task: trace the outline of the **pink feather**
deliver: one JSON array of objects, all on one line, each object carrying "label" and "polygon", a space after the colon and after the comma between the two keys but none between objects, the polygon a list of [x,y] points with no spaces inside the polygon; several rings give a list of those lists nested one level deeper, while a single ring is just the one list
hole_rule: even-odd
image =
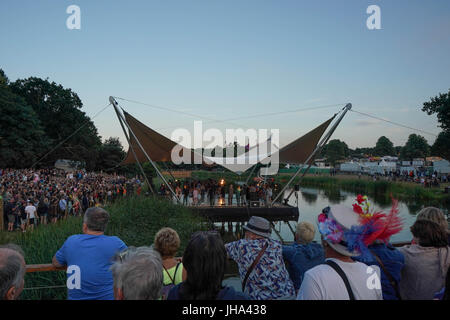
[{"label": "pink feather", "polygon": [[398,205],[398,200],[392,198],[392,207],[389,214],[383,219],[383,223],[384,227],[376,239],[388,242],[391,236],[401,231],[403,227],[403,222],[401,218],[398,214],[399,214]]}]

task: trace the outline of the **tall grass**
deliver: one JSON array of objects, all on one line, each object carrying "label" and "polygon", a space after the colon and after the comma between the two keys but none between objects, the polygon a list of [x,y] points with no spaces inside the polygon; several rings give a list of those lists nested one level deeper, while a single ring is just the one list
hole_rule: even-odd
[{"label": "tall grass", "polygon": [[374,181],[362,179],[327,177],[320,176],[312,177],[305,176],[301,182],[301,186],[311,186],[323,188],[339,188],[343,190],[372,195],[378,197],[383,197],[390,198],[391,195],[398,199],[420,201],[439,201],[450,202],[450,195],[444,193],[439,189],[427,189],[419,185],[398,182],[384,181]]},{"label": "tall grass", "polygon": [[[114,235],[120,238],[129,246],[136,246],[151,245],[157,231],[163,227],[170,227],[176,230],[180,236],[181,246],[177,254],[181,256],[192,233],[198,230],[205,229],[206,222],[192,213],[189,209],[182,206],[176,205],[165,199],[142,197],[128,197],[118,200],[105,208],[110,214],[110,221],[105,232],[106,235]],[[13,234],[0,233],[0,243],[12,242],[21,246],[25,253],[26,264],[44,264],[51,263],[53,256],[69,236],[82,233],[82,217],[69,217],[53,225],[40,226],[32,232]],[[66,299],[67,295],[66,288],[32,289],[27,288],[51,286],[65,286],[67,276],[63,270],[58,272],[48,272],[28,273],[25,278],[25,288],[20,299],[42,300],[55,299]]]}]

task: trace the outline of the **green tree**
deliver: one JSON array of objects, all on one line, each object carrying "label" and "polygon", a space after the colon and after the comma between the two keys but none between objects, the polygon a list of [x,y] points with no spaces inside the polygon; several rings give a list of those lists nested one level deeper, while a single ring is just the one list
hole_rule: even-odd
[{"label": "green tree", "polygon": [[329,141],[322,151],[322,155],[323,155],[327,158],[328,162],[332,164],[334,166],[338,160],[342,160],[348,156],[350,152],[348,147],[346,143],[338,139],[334,139]]},{"label": "green tree", "polygon": [[0,108],[1,112],[0,121],[0,167],[11,167],[18,168],[28,167],[38,160],[38,155],[48,147],[48,139],[34,110],[26,103],[24,99],[12,92],[8,86],[9,82],[3,71],[0,68]]},{"label": "green tree", "polygon": [[391,156],[395,155],[395,150],[393,144],[387,137],[383,136],[381,136],[378,140],[374,149],[374,155],[379,156]]},{"label": "green tree", "polygon": [[126,154],[120,141],[119,138],[114,137],[110,137],[102,144],[99,150],[99,159],[97,163],[97,170],[103,170],[107,171],[118,167],[123,159],[124,159]]},{"label": "green tree", "polygon": [[427,112],[428,115],[436,114],[439,123],[441,128],[445,131],[450,131],[450,90],[449,88],[449,92],[443,94],[439,93],[439,95],[433,98],[428,102],[423,103],[422,111]]},{"label": "green tree", "polygon": [[23,97],[27,103],[34,109],[43,127],[46,134],[51,140],[51,144],[43,154],[49,151],[80,128],[83,126],[76,134],[46,157],[40,165],[52,165],[56,159],[68,159],[85,162],[88,170],[94,169],[98,158],[98,154],[101,144],[101,137],[98,136],[97,130],[94,124],[81,109],[83,104],[77,94],[70,89],[66,89],[54,82],[34,77],[16,81],[10,85],[13,92]]},{"label": "green tree", "polygon": [[430,148],[427,142],[424,137],[415,134],[411,134],[408,138],[408,140],[404,147],[401,150],[400,157],[405,160],[411,160],[414,158],[423,158],[429,155]]},{"label": "green tree", "polygon": [[431,148],[431,155],[435,156],[439,156],[447,160],[450,160],[450,131],[442,131],[438,136],[433,145]]}]

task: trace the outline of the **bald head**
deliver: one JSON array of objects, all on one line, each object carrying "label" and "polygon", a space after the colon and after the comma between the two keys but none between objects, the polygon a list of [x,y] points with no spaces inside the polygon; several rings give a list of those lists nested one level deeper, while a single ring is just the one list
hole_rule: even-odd
[{"label": "bald head", "polygon": [[22,291],[24,286],[25,266],[24,254],[22,250],[19,246],[12,244],[8,244],[0,246],[0,300],[14,300],[18,298]]}]

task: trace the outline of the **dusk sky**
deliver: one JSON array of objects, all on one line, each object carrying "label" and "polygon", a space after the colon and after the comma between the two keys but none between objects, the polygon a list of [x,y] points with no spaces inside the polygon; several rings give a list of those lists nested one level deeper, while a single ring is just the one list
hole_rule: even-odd
[{"label": "dusk sky", "polygon": [[[234,118],[232,123],[205,123],[204,128],[255,128],[280,129],[280,142],[282,146],[312,129],[341,109],[349,101],[355,110],[368,113],[436,134],[440,132],[436,118],[421,111],[422,103],[441,93],[449,92],[450,83],[450,0],[347,1],[235,0],[136,1],[48,0],[43,1],[1,0],[0,5],[0,66],[11,81],[34,76],[48,79],[75,91],[83,101],[83,110],[91,117],[108,104],[110,95],[219,120]],[[403,145],[411,133],[423,135],[432,145],[435,136],[399,127],[349,112],[332,138],[344,140],[351,148],[366,146],[371,148],[382,134],[397,145]],[[152,128],[169,137],[174,129],[180,127],[190,129],[197,118],[118,100],[128,112]],[[119,136],[125,145],[124,136],[111,107],[94,119],[101,137]],[[67,7],[73,4],[81,8],[81,30],[70,30],[66,27]],[[381,8],[381,30],[369,30],[366,25],[368,6],[374,4]],[[336,106],[295,113],[282,113],[290,110],[329,105]],[[251,119],[251,114],[279,113],[281,114]]]}]

